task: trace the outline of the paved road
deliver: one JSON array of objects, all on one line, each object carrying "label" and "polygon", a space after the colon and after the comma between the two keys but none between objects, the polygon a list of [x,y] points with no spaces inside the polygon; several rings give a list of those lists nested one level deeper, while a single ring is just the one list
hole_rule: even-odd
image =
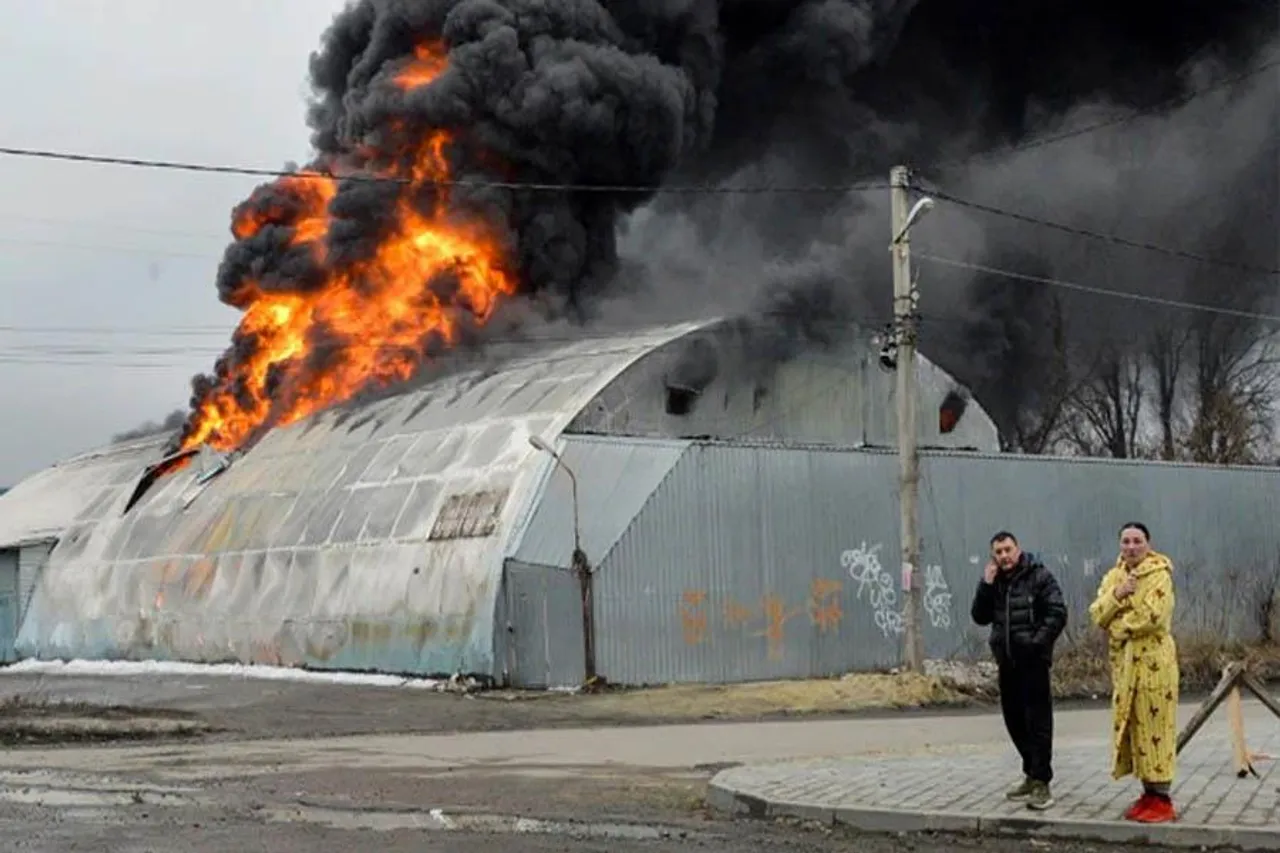
[{"label": "paved road", "polygon": [[[121,746],[7,750],[0,765],[0,814],[7,850],[224,853],[227,849],[295,853],[360,849],[421,850],[428,836],[433,850],[675,851],[693,847],[707,851],[806,850],[875,853],[940,853],[973,845],[952,839],[855,837],[818,828],[796,828],[717,820],[702,808],[706,782],[716,769],[730,764],[800,757],[952,755],[1000,748],[1005,735],[995,715],[933,717],[905,714],[887,718],[429,735],[352,735],[326,738],[237,740]],[[1060,713],[1058,727],[1062,738],[1094,736],[1107,725],[1106,711],[1089,710]],[[1012,840],[979,845],[989,853],[1026,850],[1025,843]],[[577,822],[576,827],[516,822],[515,815]],[[1075,853],[1094,848],[1067,844],[1043,849]]]},{"label": "paved road", "polygon": [[[1033,837],[1131,839],[1145,838],[1190,847],[1230,844],[1245,849],[1280,850],[1280,774],[1272,760],[1256,759],[1257,777],[1236,778],[1229,741],[1220,724],[1202,731],[1181,754],[1173,796],[1180,815],[1178,823],[1145,827],[1122,821],[1121,814],[1138,793],[1133,780],[1112,781],[1107,773],[1111,739],[1104,737],[1066,739],[1055,749],[1055,806],[1044,813],[1030,813],[1022,805],[1005,802],[1002,791],[1017,778],[1011,749],[978,748],[958,754],[935,753],[874,759],[854,757],[748,765],[728,769],[712,779],[710,801],[723,810],[764,816],[793,815],[865,829],[912,832],[931,828],[967,832],[1030,832]],[[1257,703],[1252,703],[1246,725],[1247,743],[1256,754],[1280,754],[1280,724]]]}]

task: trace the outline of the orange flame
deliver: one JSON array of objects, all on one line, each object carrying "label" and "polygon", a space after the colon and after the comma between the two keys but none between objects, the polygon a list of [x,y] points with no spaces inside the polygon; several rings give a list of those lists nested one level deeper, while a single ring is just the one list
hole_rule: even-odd
[{"label": "orange flame", "polygon": [[448,67],[444,46],[438,43],[419,44],[415,49],[414,59],[398,72],[394,78],[396,85],[405,90],[421,87],[435,80]]},{"label": "orange flame", "polygon": [[[405,176],[392,171],[384,176],[405,178],[407,185],[395,207],[393,224],[369,258],[350,265],[325,267],[321,286],[290,292],[269,291],[249,282],[232,297],[244,313],[235,338],[252,340],[252,350],[197,404],[181,446],[184,450],[204,443],[220,451],[238,448],[265,424],[286,425],[349,398],[363,388],[409,378],[422,362],[424,343],[432,338],[453,344],[457,334],[455,312],[461,307],[484,323],[504,296],[515,293],[516,283],[504,267],[501,246],[481,227],[447,220],[447,194],[441,192],[430,215],[420,212],[409,200],[417,191],[450,178],[445,152],[450,136],[439,130],[414,143],[413,163]],[[329,206],[339,190],[335,179],[314,174],[285,177],[277,183],[301,209],[290,211],[291,245],[311,245],[316,261],[324,265],[330,224]],[[394,79],[402,89],[427,85],[443,71],[447,62],[440,46],[425,46]],[[231,228],[238,239],[251,238],[270,221],[280,221],[283,211],[259,209],[237,216]],[[450,296],[435,292],[429,283],[442,272],[451,272],[459,285]],[[275,393],[280,373],[286,374],[287,393]],[[314,369],[298,369],[309,359]]]}]

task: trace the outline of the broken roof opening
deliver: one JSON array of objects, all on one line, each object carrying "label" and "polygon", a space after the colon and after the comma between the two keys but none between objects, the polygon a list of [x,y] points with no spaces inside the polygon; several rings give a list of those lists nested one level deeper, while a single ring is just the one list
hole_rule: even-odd
[{"label": "broken roof opening", "polygon": [[183,497],[183,509],[187,508],[203,490],[207,483],[231,466],[232,455],[213,451],[204,445],[169,454],[146,468],[122,510],[122,515],[127,514],[150,490],[160,479],[170,474],[176,473],[187,467],[194,458],[200,458],[201,470],[193,479],[192,489]]}]

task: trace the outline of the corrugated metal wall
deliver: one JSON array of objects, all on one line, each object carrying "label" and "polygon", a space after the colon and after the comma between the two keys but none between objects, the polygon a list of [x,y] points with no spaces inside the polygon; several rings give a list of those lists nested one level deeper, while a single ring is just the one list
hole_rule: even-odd
[{"label": "corrugated metal wall", "polygon": [[18,564],[18,549],[2,549],[0,553],[0,663],[10,663],[16,659],[14,646],[19,626]]},{"label": "corrugated metal wall", "polygon": [[18,551],[19,602],[19,626],[25,614],[44,566],[57,540],[47,540],[25,544]]},{"label": "corrugated metal wall", "polygon": [[[716,682],[826,675],[895,664],[900,660],[901,610],[895,456],[882,453],[695,444],[688,449],[599,567],[596,581],[598,670],[613,683]],[[1256,636],[1277,581],[1280,535],[1275,523],[1280,471],[952,454],[925,455],[921,497],[927,652],[931,657],[974,657],[985,653],[983,633],[971,625],[967,611],[992,532],[1009,527],[1057,573],[1071,606],[1070,642],[1087,629],[1086,607],[1116,553],[1116,528],[1127,519],[1141,519],[1153,529],[1155,544],[1176,561],[1179,632],[1237,638]],[[543,645],[576,656],[580,647],[568,636]],[[570,631],[576,622],[544,623],[547,631]]]},{"label": "corrugated metal wall", "polygon": [[505,593],[501,603],[508,627],[503,655],[509,683],[530,688],[572,687],[582,684],[585,668],[582,623],[581,588],[577,578],[565,568],[525,564],[512,560],[505,565]]}]

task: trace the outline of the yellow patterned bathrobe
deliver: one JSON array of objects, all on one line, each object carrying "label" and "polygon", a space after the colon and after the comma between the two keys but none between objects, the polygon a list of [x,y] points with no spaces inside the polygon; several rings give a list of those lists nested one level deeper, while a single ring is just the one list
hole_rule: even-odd
[{"label": "yellow patterned bathrobe", "polygon": [[1151,783],[1172,782],[1176,768],[1177,707],[1179,688],[1179,669],[1176,646],[1171,631],[1175,600],[1171,560],[1153,551],[1132,571],[1138,580],[1134,594],[1123,602],[1116,601],[1113,593],[1131,572],[1120,560],[1104,577],[1089,613],[1093,622],[1107,631],[1112,678],[1113,744],[1113,776],[1116,780],[1131,773],[1142,781]]}]

